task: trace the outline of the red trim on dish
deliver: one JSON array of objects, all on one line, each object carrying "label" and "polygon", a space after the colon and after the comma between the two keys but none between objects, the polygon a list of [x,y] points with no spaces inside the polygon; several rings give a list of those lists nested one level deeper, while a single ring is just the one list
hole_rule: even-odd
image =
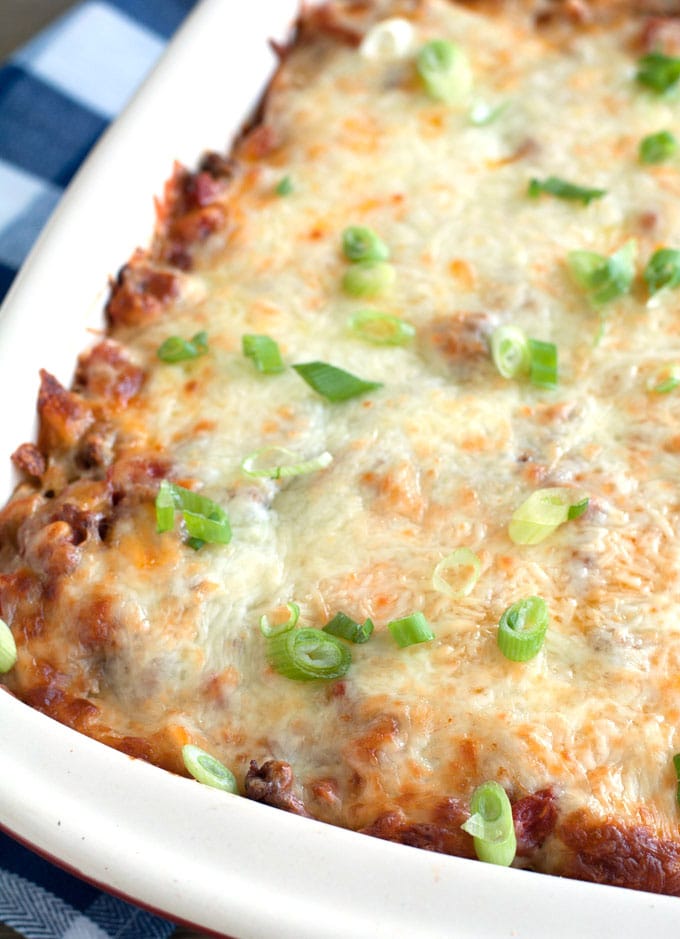
[{"label": "red trim on dish", "polygon": [[197,930],[207,936],[216,939],[238,939],[226,933],[217,932],[194,921],[174,916],[140,899],[127,894],[89,875],[50,852],[34,844],[8,827],[4,822],[0,821],[0,830],[19,844],[65,872],[82,880],[100,890],[141,909],[170,921],[176,925]]}]

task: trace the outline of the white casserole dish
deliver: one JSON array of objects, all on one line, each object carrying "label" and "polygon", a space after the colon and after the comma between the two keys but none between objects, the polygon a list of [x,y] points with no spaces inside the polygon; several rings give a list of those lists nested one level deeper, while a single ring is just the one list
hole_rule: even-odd
[{"label": "white casserole dish", "polygon": [[[0,824],[19,839],[83,876],[168,916],[238,939],[345,937],[515,937],[527,939],[613,935],[629,937],[669,933],[680,911],[677,899],[593,885],[469,862],[357,835],[203,787],[116,752],[47,718],[0,692],[0,744],[4,766],[0,778]],[[9,457],[15,447],[33,435],[38,368],[45,367],[68,385],[76,356],[91,338],[86,330],[101,328],[101,311],[108,281],[137,245],[147,242],[153,222],[153,195],[159,193],[175,158],[191,166],[204,149],[224,150],[257,98],[275,61],[266,39],[284,37],[296,8],[296,0],[254,0],[238,9],[222,0],[203,0],[141,92],[87,162],[31,256],[0,314],[0,391],[5,402],[0,457],[0,498],[8,496],[13,483]]]}]

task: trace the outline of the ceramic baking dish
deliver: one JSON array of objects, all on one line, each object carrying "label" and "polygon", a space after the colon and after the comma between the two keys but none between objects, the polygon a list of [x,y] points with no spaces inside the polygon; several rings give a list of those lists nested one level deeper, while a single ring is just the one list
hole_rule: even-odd
[{"label": "ceramic baking dish", "polygon": [[[105,887],[170,917],[240,939],[332,939],[336,937],[517,937],[521,939],[660,935],[674,927],[680,910],[676,899],[485,865],[386,842],[331,827],[198,785],[89,740],[0,692],[0,823],[8,832],[60,864]],[[204,149],[224,150],[259,96],[275,62],[267,40],[284,38],[297,9],[294,0],[252,0],[246,5],[203,0],[139,95],[88,160],[26,264],[0,315],[0,393],[4,402],[0,454],[0,496],[4,499],[14,483],[9,458],[15,446],[33,436],[38,368],[46,367],[68,385],[76,356],[102,324],[101,312],[108,281],[137,245],[147,242],[153,222],[153,195],[159,193],[175,158],[191,166]]]}]

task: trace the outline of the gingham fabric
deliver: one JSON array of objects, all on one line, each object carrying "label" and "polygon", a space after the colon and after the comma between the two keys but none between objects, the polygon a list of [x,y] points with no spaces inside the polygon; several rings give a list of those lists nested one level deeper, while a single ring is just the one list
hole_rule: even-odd
[{"label": "gingham fabric", "polygon": [[[93,144],[121,109],[158,58],[168,40],[192,8],[197,0],[85,0],[11,57],[0,69],[0,301],[3,297],[32,244]],[[48,863],[0,832],[0,939],[153,939],[171,937],[177,928],[172,923],[107,894]],[[0,829],[3,822],[0,804]]]}]

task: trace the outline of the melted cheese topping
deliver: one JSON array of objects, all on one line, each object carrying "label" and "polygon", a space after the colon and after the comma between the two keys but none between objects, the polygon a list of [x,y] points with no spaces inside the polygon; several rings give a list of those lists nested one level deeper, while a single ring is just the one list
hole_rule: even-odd
[{"label": "melted cheese topping", "polygon": [[[453,38],[467,52],[474,79],[470,98],[452,107],[431,101],[417,80],[411,53],[397,60],[367,59],[358,50],[323,37],[293,47],[272,85],[265,119],[278,145],[261,159],[243,162],[225,198],[228,223],[202,246],[178,296],[158,321],[117,331],[149,377],[119,418],[119,448],[149,446],[172,457],[173,474],[227,509],[234,533],[230,545],[189,550],[178,532],[157,535],[152,499],[115,519],[103,548],[88,545],[55,604],[58,644],[45,654],[97,705],[102,723],[122,734],[147,736],[165,727],[206,748],[243,778],[250,760],[285,759],[312,815],[354,828],[370,825],[382,812],[400,809],[417,822],[447,795],[467,799],[476,784],[495,778],[517,797],[553,785],[562,816],[580,808],[596,819],[616,818],[677,840],[677,808],[672,756],[680,748],[679,395],[649,393],[648,383],[680,354],[676,290],[649,298],[639,278],[631,293],[607,305],[600,316],[569,277],[564,258],[578,248],[609,254],[634,237],[640,268],[659,245],[680,246],[677,170],[638,163],[639,139],[677,122],[677,102],[641,90],[627,36],[615,30],[587,30],[559,46],[512,23],[432,0],[412,20],[415,48],[433,37]],[[301,606],[301,625],[321,627],[339,610],[377,624],[371,641],[352,648],[352,666],[342,682],[304,683],[283,678],[269,667],[258,621],[292,600]],[[292,371],[262,376],[240,352],[244,333],[266,333],[278,342],[287,365],[320,359],[384,385],[377,392],[337,405],[320,398]],[[553,392],[498,376],[486,348],[488,331],[507,322],[559,348],[559,387]],[[389,245],[397,279],[388,293],[366,303],[343,294],[341,233],[347,225],[370,225]],[[575,486],[590,494],[589,511],[534,547],[516,546],[506,532],[513,510],[541,486]],[[497,622],[505,607],[530,594],[545,598],[551,619],[544,647],[529,663],[512,663],[496,647]],[[284,446],[307,460],[328,449],[333,463],[317,473],[280,481],[250,479],[240,470],[244,456],[268,446]],[[401,347],[367,345],[347,328],[347,317],[366,306],[405,318],[416,327],[416,339]],[[455,601],[432,588],[437,561],[461,545],[479,554],[482,573],[471,595]],[[102,662],[79,643],[74,616],[104,584],[116,632]],[[587,206],[546,196],[527,198],[528,181],[552,175],[608,192]],[[168,335],[191,336],[201,328],[208,332],[210,354],[180,366],[158,363],[154,352]],[[422,610],[437,636],[430,642],[399,650],[385,624]],[[501,110],[483,127],[470,122],[471,109],[479,102]],[[274,194],[284,174],[293,182],[290,196]]]}]

